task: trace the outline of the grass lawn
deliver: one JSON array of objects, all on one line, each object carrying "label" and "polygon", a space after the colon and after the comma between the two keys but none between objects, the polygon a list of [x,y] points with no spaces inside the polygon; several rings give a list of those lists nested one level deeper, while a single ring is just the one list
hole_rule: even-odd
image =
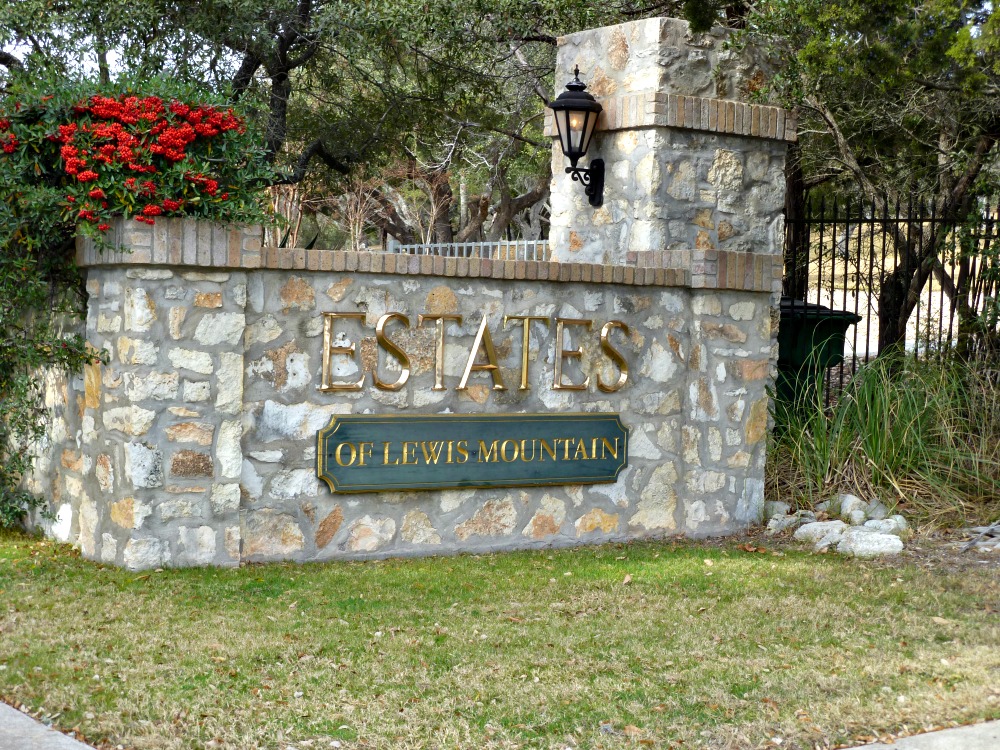
[{"label": "grass lawn", "polygon": [[953,573],[792,551],[782,554],[732,542],[722,546],[668,541],[570,550],[355,563],[250,566],[235,570],[189,569],[137,574],[82,561],[70,548],[0,531],[0,700],[21,705],[102,747],[151,748],[552,748],[822,748],[954,722],[1000,718],[1000,590],[994,565]]}]

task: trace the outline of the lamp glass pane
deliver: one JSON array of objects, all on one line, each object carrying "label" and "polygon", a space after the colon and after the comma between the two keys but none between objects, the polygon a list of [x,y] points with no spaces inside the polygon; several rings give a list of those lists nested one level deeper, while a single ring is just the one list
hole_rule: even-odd
[{"label": "lamp glass pane", "polygon": [[569,112],[565,110],[555,110],[554,115],[563,153],[569,155],[572,150],[572,144],[569,119]]},{"label": "lamp glass pane", "polygon": [[581,132],[580,153],[582,155],[586,153],[589,147],[590,142],[594,132],[599,113],[591,112],[587,112],[585,122]]}]

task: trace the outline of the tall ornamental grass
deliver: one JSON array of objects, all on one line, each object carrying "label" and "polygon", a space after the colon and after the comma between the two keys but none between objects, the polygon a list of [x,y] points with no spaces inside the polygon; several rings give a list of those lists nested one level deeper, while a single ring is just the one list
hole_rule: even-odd
[{"label": "tall ornamental grass", "polygon": [[824,406],[821,378],[792,404],[776,404],[775,413],[777,427],[771,439],[767,476],[769,497],[807,507],[843,491],[868,499],[876,498],[921,523],[941,527],[993,522],[1000,519],[1000,372],[984,368],[980,363],[946,362],[925,363],[889,358],[876,360],[862,367],[829,407]]}]

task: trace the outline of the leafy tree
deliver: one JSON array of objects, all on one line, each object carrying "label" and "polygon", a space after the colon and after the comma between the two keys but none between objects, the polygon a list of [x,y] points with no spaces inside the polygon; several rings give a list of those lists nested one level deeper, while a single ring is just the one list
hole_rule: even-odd
[{"label": "leafy tree", "polygon": [[1000,13],[995,4],[973,0],[891,0],[875,5],[855,0],[768,0],[758,3],[747,17],[747,37],[784,51],[787,66],[770,83],[792,105],[798,105],[803,116],[801,164],[795,152],[791,164],[803,171],[789,180],[793,186],[833,183],[879,203],[917,200],[941,219],[941,223],[884,226],[901,256],[898,266],[883,271],[879,294],[879,352],[889,351],[902,343],[908,321],[926,284],[934,276],[968,322],[973,313],[961,300],[960,281],[969,268],[949,270],[939,262],[946,236],[974,210],[977,198],[997,189],[997,141],[1000,136],[1000,47],[997,37]]}]

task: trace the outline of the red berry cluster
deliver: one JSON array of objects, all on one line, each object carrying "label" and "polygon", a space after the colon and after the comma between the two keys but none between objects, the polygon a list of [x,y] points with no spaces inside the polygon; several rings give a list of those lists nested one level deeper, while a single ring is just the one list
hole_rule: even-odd
[{"label": "red berry cluster", "polygon": [[14,133],[8,132],[10,128],[10,121],[5,119],[0,119],[0,149],[7,154],[13,154],[19,144],[18,140]]},{"label": "red berry cluster", "polygon": [[[61,144],[60,155],[65,174],[84,184],[100,181],[103,175],[114,177],[121,173],[156,175],[189,158],[191,146],[200,139],[207,140],[229,131],[245,132],[244,122],[230,110],[223,111],[208,105],[193,105],[175,101],[166,104],[158,97],[123,96],[118,98],[94,96],[72,108],[79,121],[58,126],[58,134],[49,135],[49,139]],[[153,225],[155,216],[180,212],[185,202],[183,195],[158,198],[158,184],[149,178],[140,183],[134,175],[121,180],[126,188],[145,202],[135,220]],[[105,191],[96,186],[84,195],[100,204],[85,201],[77,210],[77,218],[95,223],[102,232],[110,228],[95,211],[109,208]],[[184,173],[184,178],[197,192],[220,200],[228,199],[228,193],[218,193],[218,181],[193,171]],[[18,144],[11,133],[6,141],[0,137],[0,148],[11,154]],[[67,206],[85,194],[66,196]]]}]

